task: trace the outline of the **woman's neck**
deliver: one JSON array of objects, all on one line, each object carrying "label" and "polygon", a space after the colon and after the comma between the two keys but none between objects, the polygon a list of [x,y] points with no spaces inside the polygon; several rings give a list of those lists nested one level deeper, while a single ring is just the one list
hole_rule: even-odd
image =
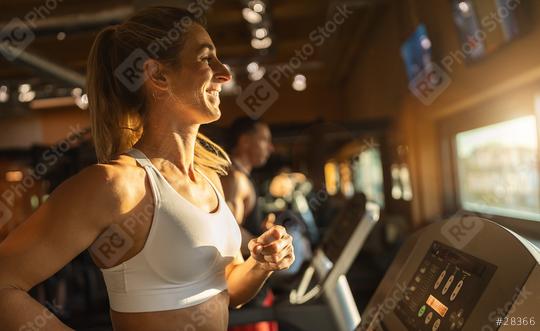
[{"label": "woman's neck", "polygon": [[147,121],[152,124],[145,125],[142,136],[139,140],[133,147],[141,150],[150,158],[158,159],[158,162],[169,162],[176,166],[180,172],[189,176],[194,180],[194,152],[197,135],[200,125],[196,124],[185,125],[176,123],[169,118],[168,121],[164,120],[160,120],[156,123],[155,121]]}]

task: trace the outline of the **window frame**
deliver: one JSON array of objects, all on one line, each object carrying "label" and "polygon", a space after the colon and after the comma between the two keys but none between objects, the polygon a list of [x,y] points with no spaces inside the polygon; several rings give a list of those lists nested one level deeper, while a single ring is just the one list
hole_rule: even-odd
[{"label": "window frame", "polygon": [[[540,116],[537,102],[540,97],[540,83],[529,88],[507,93],[500,97],[493,99],[438,120],[437,125],[439,136],[439,141],[441,164],[443,207],[443,215],[450,215],[460,211],[479,215],[480,213],[463,209],[460,200],[457,157],[456,135],[459,133],[495,124],[530,115],[535,115],[537,123],[537,170],[540,175]],[[483,215],[489,215],[490,219],[510,229],[526,236],[540,240],[540,221],[483,213]]]}]

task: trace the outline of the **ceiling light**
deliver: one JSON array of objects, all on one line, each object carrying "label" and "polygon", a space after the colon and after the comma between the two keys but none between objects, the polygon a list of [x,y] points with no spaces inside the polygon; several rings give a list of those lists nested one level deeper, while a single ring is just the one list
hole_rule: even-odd
[{"label": "ceiling light", "polygon": [[261,39],[253,38],[251,41],[251,46],[255,49],[265,49],[270,47],[272,43],[272,39],[269,37],[268,37]]},{"label": "ceiling light", "polygon": [[78,87],[77,88],[73,88],[71,92],[71,95],[75,97],[80,97],[82,94],[82,89]]},{"label": "ceiling light", "polygon": [[87,94],[82,94],[81,96],[77,97],[75,97],[75,102],[76,104],[79,108],[84,110],[88,108],[88,98]]},{"label": "ceiling light", "polygon": [[9,99],[9,94],[8,87],[6,86],[0,86],[0,102],[3,103],[7,102]]},{"label": "ceiling light", "polygon": [[22,103],[30,102],[35,99],[36,93],[36,92],[32,90],[32,88],[30,84],[22,84],[18,86],[18,91],[19,93],[18,98],[19,102],[24,102]]},{"label": "ceiling light", "polygon": [[31,85],[29,84],[21,84],[18,89],[19,93],[26,93],[30,91],[31,89]]},{"label": "ceiling light", "polygon": [[261,66],[259,66],[257,70],[253,72],[249,73],[248,78],[253,81],[256,81],[262,79],[266,71],[265,67]]},{"label": "ceiling light", "polygon": [[246,68],[249,73],[251,73],[256,72],[259,68],[259,66],[257,62],[252,62],[248,64]]},{"label": "ceiling light", "polygon": [[5,172],[5,180],[8,182],[18,182],[22,180],[23,178],[23,172],[18,170],[13,170],[15,171],[9,171]]},{"label": "ceiling light", "polygon": [[459,9],[465,14],[467,14],[469,12],[470,8],[469,4],[467,2],[463,1],[458,4]]},{"label": "ceiling light", "polygon": [[260,14],[249,8],[245,8],[242,10],[242,14],[245,20],[250,23],[252,24],[256,24],[261,22],[262,21],[262,17]]},{"label": "ceiling light", "polygon": [[255,37],[259,39],[262,39],[268,36],[268,30],[265,28],[258,28],[253,31],[254,38]]},{"label": "ceiling light", "polygon": [[307,86],[306,81],[306,77],[303,75],[299,74],[295,76],[292,85],[293,89],[297,91],[301,91],[305,90]]},{"label": "ceiling light", "polygon": [[426,50],[430,49],[432,45],[430,39],[424,36],[421,40],[420,43],[422,48]]},{"label": "ceiling light", "polygon": [[261,14],[264,13],[265,9],[265,3],[259,0],[249,1],[249,7],[254,11],[257,13]]}]

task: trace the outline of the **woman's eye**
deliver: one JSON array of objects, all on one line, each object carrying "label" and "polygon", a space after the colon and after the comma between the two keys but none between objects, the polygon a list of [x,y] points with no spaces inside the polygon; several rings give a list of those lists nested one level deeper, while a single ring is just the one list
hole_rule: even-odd
[{"label": "woman's eye", "polygon": [[211,59],[210,57],[206,57],[201,60],[204,62],[205,62],[209,63]]}]

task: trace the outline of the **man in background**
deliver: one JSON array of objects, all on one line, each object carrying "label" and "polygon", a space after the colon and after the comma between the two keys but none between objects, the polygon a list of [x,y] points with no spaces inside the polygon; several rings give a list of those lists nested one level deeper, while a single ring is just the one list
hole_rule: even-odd
[{"label": "man in background", "polygon": [[[253,169],[265,165],[267,161],[274,149],[271,133],[267,124],[252,119],[248,117],[243,117],[234,121],[229,130],[229,138],[228,147],[232,165],[228,175],[221,178],[222,183],[226,200],[241,228],[242,234],[242,251],[243,255],[250,254],[246,244],[253,238],[261,234],[263,221],[262,212],[259,207],[257,201],[257,191],[251,175]],[[275,216],[271,214],[267,217],[271,219]]]}]

